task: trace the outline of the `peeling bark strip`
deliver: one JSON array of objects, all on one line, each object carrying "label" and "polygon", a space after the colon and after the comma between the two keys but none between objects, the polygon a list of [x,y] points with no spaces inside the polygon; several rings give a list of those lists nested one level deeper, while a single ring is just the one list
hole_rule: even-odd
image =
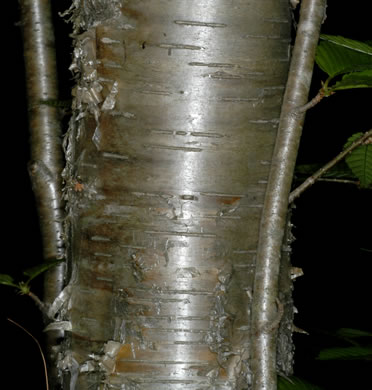
[{"label": "peeling bark strip", "polygon": [[[23,32],[24,52],[29,115],[29,126],[31,137],[31,159],[29,170],[38,210],[43,244],[43,253],[45,261],[64,258],[64,251],[63,232],[62,223],[63,219],[62,182],[61,173],[63,166],[63,156],[61,144],[61,131],[58,116],[58,108],[43,104],[42,101],[58,99],[54,36],[51,20],[50,2],[45,0],[19,0]],[[44,291],[44,301],[47,305],[52,303],[62,289],[64,280],[64,263],[48,271],[45,276]],[[49,337],[49,354],[53,354],[53,348],[57,343],[55,339],[61,336],[56,334]]]},{"label": "peeling bark strip", "polygon": [[257,256],[252,313],[252,325],[253,331],[258,332],[258,336],[252,342],[253,390],[277,390],[275,357],[276,345],[276,332],[259,332],[273,322],[272,313],[275,313],[276,302],[278,295],[278,280],[282,242],[285,229],[288,201],[295,163],[304,119],[304,115],[293,115],[294,110],[307,102],[311,80],[315,54],[321,25],[324,18],[326,0],[302,0],[300,18],[286,90],[283,103],[279,127],[265,199],[261,224]]},{"label": "peeling bark strip", "polygon": [[[65,378],[64,388],[72,390],[95,388],[150,390],[240,390],[251,388],[250,344],[252,339],[250,311],[259,223],[275,139],[282,96],[288,68],[289,13],[287,0],[258,1],[165,0],[149,1],[127,0],[119,7],[117,1],[75,1],[76,8],[72,17],[75,22],[76,41],[72,69],[79,76],[74,105],[75,111],[65,143],[67,165],[64,173],[68,201],[67,234],[70,238],[72,272],[64,319],[72,325],[59,366]],[[279,326],[279,304],[278,315],[267,330]],[[250,39],[251,36],[279,37],[283,39]]]}]

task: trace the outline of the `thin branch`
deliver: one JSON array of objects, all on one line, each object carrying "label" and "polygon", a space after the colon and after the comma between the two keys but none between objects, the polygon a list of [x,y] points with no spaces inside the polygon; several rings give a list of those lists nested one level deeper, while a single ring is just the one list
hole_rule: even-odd
[{"label": "thin branch", "polygon": [[366,142],[370,142],[369,139],[372,135],[372,128],[357,140],[355,141],[347,148],[340,153],[334,158],[322,167],[316,172],[308,178],[299,186],[294,190],[291,193],[289,197],[289,203],[291,203],[298,197],[307,189],[312,185],[323,175],[339,162],[343,159],[351,152],[356,148]]},{"label": "thin branch", "polygon": [[46,383],[46,390],[49,390],[48,377],[46,361],[40,344],[36,338],[28,331],[25,328],[15,321],[9,318],[6,319],[21,329],[26,333],[34,340],[38,347],[42,358],[44,370],[45,379]]},{"label": "thin branch", "polygon": [[284,97],[278,132],[265,198],[261,221],[259,240],[257,253],[252,308],[252,334],[257,336],[252,338],[252,348],[251,352],[253,380],[252,390],[277,390],[276,355],[277,332],[264,332],[259,330],[265,329],[272,324],[275,316],[278,296],[278,282],[282,243],[285,231],[288,206],[288,201],[304,118],[304,113],[293,115],[294,108],[303,106],[308,100],[308,95],[311,81],[315,55],[321,24],[324,18],[326,0],[303,0],[295,45],[292,58],[286,90]]},{"label": "thin branch", "polygon": [[297,107],[293,110],[293,114],[296,115],[304,114],[306,111],[312,108],[320,102],[325,96],[323,89],[320,89],[316,96],[313,98],[307,103],[299,107]]},{"label": "thin branch", "polygon": [[316,181],[328,182],[332,183],[349,184],[355,185],[359,186],[360,185],[360,181],[354,180],[343,179],[331,178],[320,178]]},{"label": "thin branch", "polygon": [[328,79],[324,82],[322,82],[322,86],[315,97],[310,100],[310,101],[303,105],[298,107],[295,107],[292,112],[293,115],[297,115],[306,113],[306,111],[312,108],[320,102],[324,97],[328,97],[333,95],[336,93],[333,91],[328,89],[328,85],[329,83],[332,79],[332,77],[328,77]]},{"label": "thin branch", "polygon": [[42,302],[38,296],[30,291],[29,291],[27,295],[34,301],[36,305],[47,319],[48,317],[49,319],[47,307],[45,303],[43,301]]}]

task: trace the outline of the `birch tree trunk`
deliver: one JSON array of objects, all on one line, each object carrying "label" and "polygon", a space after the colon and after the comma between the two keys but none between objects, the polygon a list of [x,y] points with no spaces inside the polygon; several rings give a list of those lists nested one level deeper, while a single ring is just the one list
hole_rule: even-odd
[{"label": "birch tree trunk", "polygon": [[[252,336],[250,315],[259,225],[289,63],[290,21],[288,2],[275,0],[122,1],[75,1],[71,11],[75,29],[75,48],[72,69],[78,76],[74,102],[74,113],[65,142],[67,165],[64,172],[68,210],[65,227],[68,257],[68,284],[55,306],[66,332],[63,352],[58,362],[65,389],[136,389],[145,390],[250,389],[252,380],[250,354]],[[288,257],[284,257],[281,271],[280,300],[286,304],[279,335],[277,368],[289,375],[292,368],[291,324],[292,314]]]}]

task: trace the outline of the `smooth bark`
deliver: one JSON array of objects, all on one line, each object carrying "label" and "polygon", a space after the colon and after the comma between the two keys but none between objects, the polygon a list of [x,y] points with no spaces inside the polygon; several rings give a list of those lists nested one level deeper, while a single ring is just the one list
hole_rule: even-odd
[{"label": "smooth bark", "polygon": [[317,44],[319,38],[320,28],[325,15],[326,0],[303,0],[301,6],[300,17],[287,85],[283,103],[277,138],[265,198],[258,246],[254,287],[252,314],[252,331],[255,336],[252,340],[252,356],[253,390],[277,390],[276,360],[277,328],[273,326],[281,315],[278,282],[282,244],[285,230],[289,196],[293,174],[305,114],[294,113],[296,108],[302,106],[307,102]]},{"label": "smooth bark", "polygon": [[[50,2],[46,0],[19,0],[21,15],[21,24],[23,32],[24,53],[28,104],[31,154],[31,160],[29,164],[29,171],[38,211],[42,238],[44,261],[64,258],[63,221],[64,215],[62,197],[62,182],[61,173],[64,163],[61,142],[61,132],[57,108],[41,103],[46,100],[58,98],[54,35],[51,15]],[[64,264],[62,263],[47,272],[44,285],[44,301],[46,305],[51,304],[63,288],[64,278]],[[49,359],[54,360],[55,347],[60,336],[59,332],[50,332],[48,336],[48,351]],[[52,376],[57,377],[56,371]]]},{"label": "smooth bark", "polygon": [[[69,285],[71,296],[67,298],[65,320],[70,321],[72,331],[66,343],[65,357],[61,362],[69,388],[85,389],[103,382],[114,388],[159,389],[245,389],[251,386],[250,344],[252,339],[250,312],[259,224],[279,118],[280,108],[289,62],[290,26],[288,3],[284,1],[160,1],[154,2],[128,1],[121,7],[115,2],[83,2],[72,10],[76,36],[73,70],[80,75],[75,92],[74,115],[65,143],[67,166],[64,173],[69,212],[66,222],[72,276]],[[283,352],[282,361],[288,360],[287,354]],[[287,265],[282,274],[289,273]]]}]

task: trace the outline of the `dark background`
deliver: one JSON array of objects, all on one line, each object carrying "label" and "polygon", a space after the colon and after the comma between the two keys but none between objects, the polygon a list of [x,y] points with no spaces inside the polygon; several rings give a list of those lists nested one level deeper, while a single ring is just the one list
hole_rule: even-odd
[{"label": "dark background", "polygon": [[[296,353],[295,374],[327,389],[372,389],[372,361],[319,362],[314,359],[322,347],[335,346],[335,339],[325,333],[341,327],[356,328],[372,332],[371,307],[371,289],[372,253],[363,249],[372,249],[372,191],[362,190],[352,185],[319,182],[297,199],[292,219],[296,240],[293,245],[292,263],[304,270],[305,276],[295,281],[294,302],[299,312],[295,318],[296,325],[310,332],[309,336],[295,333]],[[1,156],[3,187],[2,193],[3,213],[2,251],[0,273],[7,273],[21,278],[22,270],[42,262],[40,237],[33,196],[27,170],[29,151],[21,32],[17,23],[19,19],[17,1],[4,2],[2,27],[3,103],[2,151]],[[352,133],[368,131],[372,126],[372,89],[339,92],[308,112],[297,163],[325,163],[339,153],[347,139]],[[1,372],[12,381],[11,389],[19,389],[25,386],[40,388],[44,385],[43,368],[37,347],[33,340],[14,325],[5,320],[9,317],[18,322],[41,341],[43,337],[41,316],[31,300],[27,297],[15,294],[11,288],[0,286],[1,309],[0,314],[2,357]],[[361,40],[372,40],[370,24],[371,16],[367,2],[329,1],[326,20],[321,32]],[[71,42],[67,39],[71,26],[65,23],[56,13],[68,8],[70,1],[58,0],[54,10],[57,35],[57,54],[61,77],[60,87],[61,99],[68,99],[72,80],[68,67],[71,61]],[[316,67],[314,75],[311,96],[315,95],[326,76]],[[35,280],[33,284],[34,293],[42,294],[41,283]]]}]

